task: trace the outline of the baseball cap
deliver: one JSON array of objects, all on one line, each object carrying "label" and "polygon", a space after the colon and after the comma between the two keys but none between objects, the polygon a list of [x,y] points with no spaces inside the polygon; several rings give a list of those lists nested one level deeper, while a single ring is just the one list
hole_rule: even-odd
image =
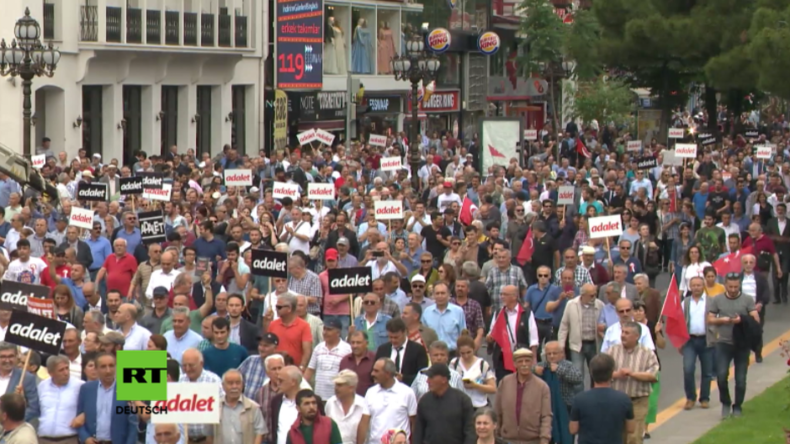
[{"label": "baseball cap", "polygon": [[340,321],[336,319],[332,318],[327,318],[329,319],[324,320],[324,328],[336,329],[337,330],[342,330],[342,325]]},{"label": "baseball cap", "polygon": [[95,158],[101,159],[102,158],[101,154],[97,153],[94,153],[93,156]]},{"label": "baseball cap", "polygon": [[432,365],[427,369],[421,372],[429,378],[436,376],[442,376],[448,379],[451,377],[449,367],[445,364],[436,363]]},{"label": "baseball cap", "polygon": [[426,281],[424,277],[420,274],[419,273],[417,274],[411,278],[411,282],[421,282],[425,283]]},{"label": "baseball cap", "polygon": [[349,239],[345,237],[340,237],[337,242],[337,244],[350,245]]},{"label": "baseball cap", "polygon": [[89,170],[85,170],[82,172],[82,176],[85,177],[93,178],[94,177],[91,171]]},{"label": "baseball cap", "polygon": [[57,221],[61,222],[65,222],[67,223],[70,221],[70,217],[69,216],[64,214],[65,215],[60,215],[57,220]]},{"label": "baseball cap", "polygon": [[258,336],[258,340],[268,344],[275,345],[275,346],[279,345],[279,339],[277,335],[276,334],[268,332]]},{"label": "baseball cap", "polygon": [[162,286],[158,286],[153,289],[153,296],[154,298],[159,297],[166,297],[169,295],[169,291],[166,287]]},{"label": "baseball cap", "polygon": [[338,256],[338,252],[335,248],[330,248],[325,251],[325,259],[328,260],[337,260]]},{"label": "baseball cap", "polygon": [[443,186],[448,188],[452,188],[453,185],[452,184],[450,181],[445,181],[443,184]]}]

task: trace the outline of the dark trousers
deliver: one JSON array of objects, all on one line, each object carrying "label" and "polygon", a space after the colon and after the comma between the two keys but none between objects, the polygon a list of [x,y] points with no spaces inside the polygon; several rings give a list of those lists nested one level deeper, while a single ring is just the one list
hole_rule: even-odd
[{"label": "dark trousers", "polygon": [[710,398],[711,377],[713,365],[713,347],[708,347],[706,341],[706,337],[704,336],[691,336],[689,340],[682,348],[684,381],[684,389],[687,400],[696,401],[697,395],[695,377],[695,372],[698,359],[700,363],[700,383],[699,402],[709,402]]},{"label": "dark trousers", "polygon": [[[578,352],[570,350],[570,360],[580,371],[584,376],[585,370],[585,362],[588,368],[593,357],[598,353],[598,349],[596,341],[592,340],[593,341],[583,341],[581,350]],[[588,373],[592,385],[592,376]],[[569,351],[569,348],[565,349]]]},{"label": "dark trousers", "polygon": [[[744,401],[746,389],[747,375],[750,353],[749,349],[737,348],[732,344],[716,343],[717,373],[717,383],[720,395],[720,401],[722,405],[740,407]],[[731,362],[734,366],[735,388],[735,399],[733,403],[730,393],[728,382],[729,374],[729,369]]]},{"label": "dark trousers", "polygon": [[671,256],[674,243],[674,239],[666,239],[662,240],[659,240],[658,243],[660,253],[662,268],[668,268],[671,261]]},{"label": "dark trousers", "polygon": [[776,278],[775,269],[773,274],[774,296],[774,302],[778,303],[782,301],[786,303],[788,300],[788,279],[790,276],[790,254],[780,254],[779,259],[783,274],[781,278]]},{"label": "dark trousers", "polygon": [[512,372],[506,369],[503,362],[501,357],[498,359],[493,359],[493,363],[497,384],[506,376],[512,373]]},{"label": "dark trousers", "polygon": [[544,344],[552,340],[553,328],[553,320],[537,320],[536,318],[536,322],[538,333],[538,337],[539,341],[538,348],[538,356],[542,356],[542,352]]},{"label": "dark trousers", "polygon": [[758,342],[757,349],[755,352],[755,356],[762,356],[763,342],[763,335],[765,320],[766,307],[764,304],[758,313],[759,314],[761,330],[761,334]]}]

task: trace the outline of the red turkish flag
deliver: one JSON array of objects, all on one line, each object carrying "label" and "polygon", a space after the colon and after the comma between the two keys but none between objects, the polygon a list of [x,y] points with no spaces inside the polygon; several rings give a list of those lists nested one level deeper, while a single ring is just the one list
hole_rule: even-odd
[{"label": "red turkish flag", "polygon": [[531,258],[534,253],[534,238],[532,234],[532,228],[530,227],[526,236],[518,253],[516,257],[517,262],[523,266],[524,265],[531,260]]},{"label": "red turkish flag", "polygon": [[478,208],[471,200],[468,196],[465,196],[462,205],[459,215],[459,220],[463,225],[468,226],[472,223],[473,219],[474,212],[478,210]]},{"label": "red turkish flag", "polygon": [[664,325],[664,331],[666,336],[676,349],[680,350],[681,348],[690,338],[685,317],[683,311],[681,300],[674,274],[673,273],[667,294],[662,308],[661,315],[665,318]]},{"label": "red turkish flag", "polygon": [[591,158],[592,156],[588,149],[584,143],[581,137],[577,137],[576,142],[576,149],[578,153],[587,158]]},{"label": "red turkish flag", "polygon": [[752,247],[750,246],[741,249],[724,257],[719,259],[712,264],[719,276],[724,276],[729,273],[739,273],[741,270],[741,256],[748,254],[752,254]]}]

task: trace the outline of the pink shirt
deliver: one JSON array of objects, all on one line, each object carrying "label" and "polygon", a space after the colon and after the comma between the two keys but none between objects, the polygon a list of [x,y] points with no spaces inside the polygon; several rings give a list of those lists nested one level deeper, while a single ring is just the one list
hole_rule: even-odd
[{"label": "pink shirt", "polygon": [[[344,301],[336,306],[333,306],[327,302],[330,298],[329,293],[328,270],[325,270],[319,274],[319,279],[321,283],[324,303],[324,309],[323,313],[326,315],[349,315],[350,313],[349,299],[348,295],[344,295]],[[332,298],[336,298],[340,295],[333,295]]]}]

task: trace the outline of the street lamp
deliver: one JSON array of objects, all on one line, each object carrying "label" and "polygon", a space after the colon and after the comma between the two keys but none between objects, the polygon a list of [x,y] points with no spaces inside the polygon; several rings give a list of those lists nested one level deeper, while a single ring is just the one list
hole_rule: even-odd
[{"label": "street lamp", "polygon": [[392,70],[397,81],[411,81],[411,97],[412,125],[410,137],[411,143],[409,150],[409,161],[412,177],[412,185],[416,193],[420,188],[418,173],[421,159],[420,149],[418,88],[421,81],[426,85],[434,79],[440,68],[440,62],[434,55],[425,51],[425,45],[422,39],[416,38],[406,42],[406,53],[395,57],[391,62]]},{"label": "street lamp", "polygon": [[24,155],[31,156],[31,128],[32,106],[31,99],[33,78],[43,76],[52,77],[61,56],[60,52],[50,43],[44,46],[39,39],[41,32],[39,23],[30,16],[29,8],[25,8],[25,15],[16,22],[13,39],[10,45],[6,44],[5,39],[0,40],[0,76],[21,77],[23,89],[23,121],[24,125],[23,144]]}]

